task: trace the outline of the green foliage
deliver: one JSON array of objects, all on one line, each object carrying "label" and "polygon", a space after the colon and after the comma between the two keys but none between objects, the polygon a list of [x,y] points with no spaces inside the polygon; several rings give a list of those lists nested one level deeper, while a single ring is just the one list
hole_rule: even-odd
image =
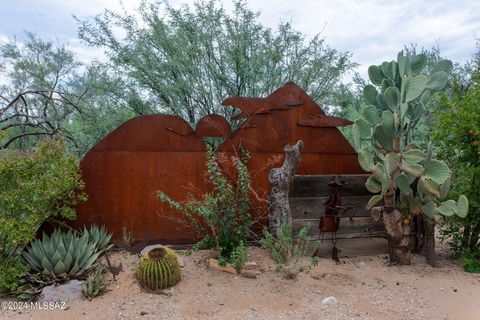
[{"label": "green foliage", "polygon": [[91,299],[101,294],[106,290],[107,284],[107,276],[105,275],[106,269],[103,265],[99,265],[90,273],[85,281],[82,285],[82,292],[87,299]]},{"label": "green foliage", "polygon": [[33,239],[41,225],[44,221],[55,218],[75,219],[74,207],[80,201],[85,199],[85,195],[80,192],[83,188],[77,160],[65,153],[60,142],[49,140],[38,144],[35,152],[27,153],[10,150],[0,152],[0,256],[7,257],[12,257]]},{"label": "green foliage", "polygon": [[[165,112],[181,116],[193,125],[204,115],[213,113],[224,114],[228,120],[236,111],[221,106],[221,102],[228,96],[265,96],[287,81],[294,81],[315,99],[321,99],[326,105],[331,100],[343,74],[353,67],[348,55],[328,47],[318,34],[308,40],[288,23],[281,23],[277,30],[273,31],[258,22],[259,13],[249,10],[245,1],[234,1],[234,11],[230,13],[217,4],[215,0],[205,1],[196,1],[190,6],[185,5],[178,10],[165,1],[142,4],[135,14],[106,11],[92,20],[80,22],[79,34],[81,39],[91,46],[103,48],[111,59],[107,64],[110,72],[117,72],[126,84],[125,88],[134,88],[141,98],[137,103],[146,106],[146,112]],[[157,105],[159,109],[147,109]],[[120,39],[118,31],[124,34]]]},{"label": "green foliage", "polygon": [[0,296],[9,294],[14,293],[18,290],[21,278],[25,275],[29,268],[28,267],[20,256],[16,255],[15,257],[10,258],[4,257],[0,257]]},{"label": "green foliage", "polygon": [[88,243],[95,243],[95,251],[100,252],[104,252],[108,250],[114,246],[110,242],[112,235],[107,232],[105,226],[98,227],[97,225],[93,224],[88,230],[85,226],[82,234],[88,234]]},{"label": "green foliage", "polygon": [[[395,190],[400,189],[402,198],[408,202],[423,203],[423,213],[432,218],[455,215],[465,217],[468,211],[468,202],[465,196],[459,195],[458,203],[453,200],[444,201],[451,183],[451,173],[449,168],[444,162],[432,158],[432,147],[426,152],[413,143],[412,133],[421,118],[425,104],[427,104],[432,93],[443,89],[453,66],[449,60],[440,60],[432,67],[430,74],[423,71],[427,65],[427,58],[423,53],[409,58],[400,51],[396,61],[386,62],[379,66],[370,66],[369,71],[370,79],[374,85],[365,85],[363,93],[366,103],[373,106],[365,108],[362,118],[356,120],[352,129],[353,140],[359,153],[359,162],[363,169],[372,173],[366,184],[368,190],[378,194],[372,197],[366,208],[371,208],[383,199],[386,206],[395,207]],[[361,139],[370,143],[367,147],[361,148]]]},{"label": "green foliage", "polygon": [[[449,240],[456,257],[464,250],[474,250],[480,246],[479,240],[480,228],[480,98],[480,73],[478,69],[472,75],[469,85],[463,85],[458,82],[454,83],[451,94],[442,96],[440,100],[442,107],[434,113],[437,120],[435,129],[433,133],[433,139],[438,151],[438,155],[447,162],[452,169],[453,176],[452,183],[452,189],[448,194],[448,198],[454,199],[463,194],[469,199],[469,214],[464,220],[454,216],[447,219],[447,224],[442,231],[444,238]],[[476,65],[480,65],[480,60]]]},{"label": "green foliage", "polygon": [[191,197],[188,201],[181,203],[171,199],[163,192],[156,193],[160,200],[169,204],[171,208],[179,211],[184,214],[190,224],[194,226],[198,234],[202,239],[195,248],[214,248],[219,256],[228,260],[233,252],[241,243],[246,241],[252,223],[250,209],[250,176],[246,164],[250,155],[245,151],[241,151],[239,157],[234,156],[230,158],[231,163],[236,170],[236,182],[231,181],[223,169],[212,147],[207,146],[207,159],[206,163],[207,171],[207,177],[213,188],[211,192],[204,194],[200,201]]},{"label": "green foliage", "polygon": [[180,265],[174,252],[167,248],[161,247],[163,248],[156,248],[151,250],[141,257],[136,273],[137,278],[142,286],[150,290],[155,291],[171,287],[177,284],[181,279]]},{"label": "green foliage", "polygon": [[247,248],[244,244],[242,240],[239,245],[232,252],[230,258],[230,263],[234,266],[238,273],[239,273],[247,261],[248,257],[247,252]]},{"label": "green foliage", "polygon": [[477,248],[473,249],[463,249],[461,254],[461,258],[463,261],[463,267],[466,272],[473,273],[480,273],[480,248]]},{"label": "green foliage", "polygon": [[[308,231],[308,227],[302,227],[298,232],[296,240],[293,239],[292,225],[291,222],[285,222],[276,230],[275,234],[271,234],[268,230],[264,229],[263,233],[263,237],[260,241],[260,244],[265,248],[269,250],[278,270],[282,270],[286,271],[288,275],[293,276],[296,272],[298,262],[301,256],[305,254],[306,250]],[[311,261],[314,263],[317,261]]]},{"label": "green foliage", "polygon": [[[79,278],[95,266],[95,262],[104,251],[109,248],[108,243],[104,243],[102,238],[95,238],[91,236],[93,234],[92,230],[97,230],[99,229],[95,226],[89,230],[85,230],[81,235],[77,235],[70,230],[66,233],[56,230],[49,236],[44,233],[41,240],[35,240],[31,242],[31,246],[26,249],[22,254],[25,259],[30,265],[32,272],[41,274],[46,281],[62,281],[71,278]],[[112,235],[107,235],[108,239]]]}]

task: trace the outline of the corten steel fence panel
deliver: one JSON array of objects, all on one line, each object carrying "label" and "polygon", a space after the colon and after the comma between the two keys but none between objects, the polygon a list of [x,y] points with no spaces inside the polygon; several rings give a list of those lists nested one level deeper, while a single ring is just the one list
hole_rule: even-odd
[{"label": "corten steel fence panel", "polygon": [[[248,166],[252,174],[252,188],[256,194],[251,196],[255,218],[262,225],[266,225],[267,196],[270,188],[267,176],[270,169],[283,163],[284,145],[296,143],[300,139],[304,141],[304,149],[297,175],[359,174],[364,173],[358,164],[356,152],[336,127],[352,124],[348,120],[327,116],[322,110],[303,90],[293,83],[288,83],[265,98],[232,97],[225,100],[224,105],[237,107],[242,111],[234,118],[244,120],[232,134],[227,120],[218,115],[209,115],[201,119],[194,130],[183,120],[176,116],[160,115],[143,116],[127,121],[92,148],[81,162],[81,167],[89,200],[78,207],[77,213],[78,219],[71,224],[77,227],[94,223],[103,224],[113,233],[115,239],[121,238],[123,227],[132,232],[136,240],[141,240],[147,235],[153,240],[168,243],[188,243],[195,240],[193,231],[180,220],[181,214],[161,203],[154,194],[160,189],[175,200],[182,201],[190,194],[198,198],[212,187],[205,181],[205,148],[202,137],[226,137],[225,142],[217,149],[228,157],[236,154],[240,147],[247,149],[251,156]],[[234,178],[232,167],[223,161],[224,168]]]}]

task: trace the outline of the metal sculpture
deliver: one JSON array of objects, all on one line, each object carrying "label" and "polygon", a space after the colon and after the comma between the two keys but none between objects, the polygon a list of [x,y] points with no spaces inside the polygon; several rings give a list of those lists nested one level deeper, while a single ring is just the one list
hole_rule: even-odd
[{"label": "metal sculpture", "polygon": [[226,141],[217,149],[229,158],[237,152],[240,147],[247,149],[251,157],[248,166],[252,173],[252,188],[257,194],[252,200],[256,220],[263,226],[268,225],[268,217],[263,214],[267,211],[269,186],[268,171],[275,166],[271,159],[284,158],[284,145],[303,140],[302,161],[299,165],[297,174],[305,175],[326,174],[351,174],[364,173],[357,162],[357,154],[336,126],[348,125],[350,121],[328,116],[300,87],[293,83],[288,83],[264,98],[230,97],[222,104],[240,108],[242,122],[232,134],[227,120],[218,115],[208,115],[198,123],[195,130],[185,121],[177,116],[165,115],[147,115],[129,120],[92,147],[81,162],[81,167],[88,200],[77,207],[77,220],[71,223],[75,228],[94,223],[105,225],[116,240],[120,239],[123,227],[128,227],[136,239],[142,239],[146,233],[152,234],[152,240],[179,244],[191,243],[197,240],[194,232],[186,227],[183,216],[158,200],[155,194],[157,190],[167,191],[175,200],[183,201],[191,194],[198,197],[212,188],[204,178],[205,166],[205,146],[202,139],[208,136],[223,136]]}]

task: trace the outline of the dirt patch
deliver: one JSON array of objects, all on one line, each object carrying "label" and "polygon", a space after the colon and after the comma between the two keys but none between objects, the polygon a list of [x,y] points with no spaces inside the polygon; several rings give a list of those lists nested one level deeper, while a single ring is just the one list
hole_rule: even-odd
[{"label": "dirt patch", "polygon": [[[377,255],[343,259],[339,265],[328,259],[320,259],[317,267],[309,267],[309,259],[304,259],[305,270],[294,280],[284,279],[281,273],[275,271],[275,266],[265,250],[258,248],[249,248],[249,256],[258,263],[261,273],[256,279],[249,279],[236,275],[209,270],[207,264],[211,253],[206,251],[197,252],[190,256],[183,256],[182,281],[177,285],[175,294],[171,296],[152,294],[141,289],[135,279],[135,257],[123,252],[113,254],[111,260],[115,265],[122,261],[125,271],[118,275],[116,281],[110,278],[109,291],[93,300],[79,300],[68,304],[68,310],[0,310],[0,319],[39,319],[43,320],[86,319],[259,319],[452,319],[472,320],[480,318],[480,276],[463,272],[460,263],[442,258],[439,268],[429,267],[422,256],[415,256],[411,266],[389,266],[385,255]],[[329,296],[333,296],[339,301],[332,305],[322,305],[321,300]]]}]

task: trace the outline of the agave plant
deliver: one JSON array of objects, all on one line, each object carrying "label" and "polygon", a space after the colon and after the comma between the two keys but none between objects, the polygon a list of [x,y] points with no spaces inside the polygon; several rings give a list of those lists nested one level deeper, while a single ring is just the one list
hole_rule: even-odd
[{"label": "agave plant", "polygon": [[112,235],[107,232],[104,226],[100,227],[100,228],[96,225],[95,224],[91,226],[90,230],[89,230],[85,227],[84,226],[83,234],[88,234],[88,238],[90,243],[94,243],[96,248],[96,251],[106,251],[110,249],[113,245],[114,244],[110,244],[110,242]]},{"label": "agave plant", "polygon": [[[397,57],[397,61],[385,62],[378,66],[370,66],[368,72],[372,85],[365,85],[363,92],[364,100],[368,104],[363,111],[363,117],[356,120],[352,130],[355,145],[359,153],[359,163],[365,171],[372,173],[366,183],[367,190],[375,194],[369,202],[367,208],[372,210],[372,216],[382,216],[386,230],[392,241],[393,251],[395,260],[404,264],[410,264],[410,257],[408,246],[410,231],[410,218],[423,213],[430,225],[443,216],[457,215],[464,218],[468,212],[468,199],[462,195],[456,200],[445,200],[451,185],[451,171],[445,163],[434,158],[432,148],[425,151],[413,142],[413,131],[422,116],[424,107],[432,93],[443,90],[453,66],[450,60],[442,60],[436,63],[430,72],[426,72],[427,58],[424,54],[420,54],[411,59],[400,52]],[[408,209],[400,212],[397,193]],[[368,141],[368,146],[361,148],[361,139]],[[433,237],[434,233],[428,232]]]},{"label": "agave plant", "polygon": [[106,269],[104,265],[99,265],[94,271],[90,273],[88,277],[82,286],[82,291],[85,297],[91,299],[99,295],[106,290],[107,282],[107,278],[105,274]]}]

